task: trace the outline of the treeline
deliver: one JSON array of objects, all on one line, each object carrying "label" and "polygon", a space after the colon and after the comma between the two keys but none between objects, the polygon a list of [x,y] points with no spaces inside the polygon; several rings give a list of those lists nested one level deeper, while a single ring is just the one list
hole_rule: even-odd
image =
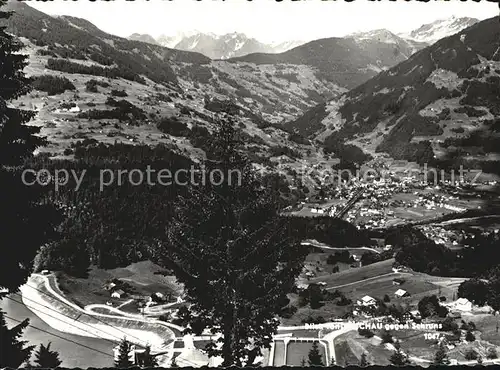
[{"label": "treeline", "polygon": [[184,137],[189,135],[191,131],[186,124],[182,122],[175,116],[169,117],[164,117],[157,123],[157,127],[161,132],[175,136],[182,136]]},{"label": "treeline", "polygon": [[[173,173],[179,169],[189,169],[192,162],[163,145],[155,146],[118,144],[110,145],[89,141],[75,146],[75,161],[57,160],[48,160],[42,156],[35,157],[27,164],[34,169],[48,169],[52,173],[56,169],[74,170],[79,176],[83,174],[81,186],[77,189],[77,182],[72,177],[66,186],[61,187],[58,192],[49,192],[46,200],[59,206],[65,214],[65,220],[58,229],[60,236],[59,241],[44,246],[36,261],[36,269],[50,268],[63,271],[78,276],[84,276],[91,263],[106,269],[130,264],[150,257],[149,247],[165,239],[165,228],[169,223],[172,212],[172,203],[178,194],[182,194],[186,187],[174,184],[167,186],[150,186],[146,180],[138,182],[138,176],[132,177],[133,182],[129,181],[129,173],[136,168],[146,175],[148,167],[157,172],[166,168]],[[106,180],[110,185],[101,187],[101,170],[111,170],[113,175],[106,171]],[[126,171],[124,175],[118,177],[118,170]]]},{"label": "treeline", "polygon": [[65,77],[62,77],[50,75],[42,75],[34,78],[32,84],[33,88],[40,91],[46,92],[50,95],[63,94],[67,89],[72,91],[76,89],[74,85],[70,80]]},{"label": "treeline", "polygon": [[291,223],[298,236],[303,239],[313,239],[326,244],[332,247],[354,247],[370,245],[373,243],[366,232],[359,230],[353,225],[346,221],[326,216],[319,217],[289,217]]},{"label": "treeline", "polygon": [[[59,206],[65,215],[65,220],[58,229],[60,236],[59,241],[44,246],[36,260],[36,268],[40,270],[46,268],[65,271],[73,275],[84,276],[90,264],[107,269],[127,265],[134,262],[153,258],[150,246],[165,242],[165,228],[169,225],[172,214],[172,204],[179,195],[185,194],[187,187],[174,184],[166,186],[148,184],[145,177],[143,183],[137,184],[138,176],[132,177],[133,183],[129,181],[130,172],[134,169],[139,169],[145,175],[148,167],[157,172],[165,168],[173,173],[180,169],[189,170],[193,164],[189,159],[176,153],[166,145],[151,146],[116,143],[112,145],[100,143],[94,140],[85,140],[73,145],[75,160],[49,160],[45,155],[40,155],[30,160],[27,166],[34,169],[48,169],[52,174],[55,169],[74,170],[77,175],[83,174],[81,186],[77,189],[77,182],[71,177],[67,185],[61,186],[58,192],[48,192],[46,200]],[[287,217],[291,229],[299,239],[314,239],[337,247],[367,245],[371,243],[369,237],[347,222],[327,217],[307,218],[303,217]],[[279,182],[271,181],[267,176],[258,180],[280,195],[283,188]],[[110,169],[114,177],[108,172],[104,175],[109,185],[101,188],[101,170]],[[126,171],[122,176],[118,182],[118,170]],[[214,156],[209,150],[208,155]]]},{"label": "treeline", "polygon": [[500,254],[498,254],[498,246],[500,242],[499,234],[484,234],[477,232],[467,237],[462,242],[465,247],[457,251],[452,250],[429,239],[420,230],[407,226],[395,228],[387,233],[386,243],[391,244],[396,252],[395,258],[397,263],[411,268],[416,271],[438,276],[469,277],[473,277],[490,279],[497,276],[497,267],[500,263]]},{"label": "treeline", "polygon": [[120,121],[127,121],[132,124],[136,124],[138,120],[139,121],[146,120],[146,115],[144,110],[125,100],[120,100],[118,101],[110,97],[106,100],[105,104],[116,108],[113,109],[105,110],[92,109],[78,114],[78,118],[84,118],[92,120],[105,119],[116,119]]},{"label": "treeline", "polygon": [[95,80],[97,79],[91,79],[85,83],[86,89],[87,91],[97,93],[98,91],[98,86],[105,88],[109,87],[111,85],[105,81]]},{"label": "treeline", "polygon": [[324,144],[324,150],[326,154],[333,153],[344,162],[349,163],[356,163],[361,164],[371,159],[371,155],[364,153],[362,149],[354,145],[350,144],[345,144],[334,135],[333,134],[325,139]]},{"label": "treeline", "polygon": [[490,280],[486,281],[476,278],[462,282],[458,289],[458,297],[465,298],[479,306],[483,306],[487,304],[497,311],[500,310],[500,271],[495,271],[494,274],[490,273],[492,276]]},{"label": "treeline", "polygon": [[140,83],[145,85],[146,83],[145,79],[136,73],[124,67],[114,68],[101,67],[95,65],[89,66],[73,62],[63,59],[56,59],[50,58],[47,62],[46,68],[72,74],[82,74],[105,77],[114,79],[121,78],[131,81]]}]

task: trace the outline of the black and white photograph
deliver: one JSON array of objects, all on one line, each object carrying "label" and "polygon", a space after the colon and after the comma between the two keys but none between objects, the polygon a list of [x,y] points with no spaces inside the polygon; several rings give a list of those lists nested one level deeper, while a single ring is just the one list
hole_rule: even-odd
[{"label": "black and white photograph", "polygon": [[67,368],[336,367],[398,367],[489,366],[500,365],[500,4],[494,1],[418,0],[109,0],[0,0],[0,368]]}]

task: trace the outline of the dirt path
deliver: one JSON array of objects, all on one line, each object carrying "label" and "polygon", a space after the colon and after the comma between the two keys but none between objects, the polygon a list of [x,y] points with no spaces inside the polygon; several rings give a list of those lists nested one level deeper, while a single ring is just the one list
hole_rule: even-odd
[{"label": "dirt path", "polygon": [[353,282],[332,287],[325,288],[326,290],[330,290],[340,288],[357,284],[376,279],[381,277],[395,275],[408,275],[412,276],[414,274],[409,273],[399,272],[390,272],[392,273],[388,273],[368,278]]}]

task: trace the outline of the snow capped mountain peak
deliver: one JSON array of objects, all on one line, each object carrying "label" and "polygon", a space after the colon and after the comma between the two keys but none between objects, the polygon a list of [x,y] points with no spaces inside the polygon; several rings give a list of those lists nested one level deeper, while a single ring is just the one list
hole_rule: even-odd
[{"label": "snow capped mountain peak", "polygon": [[132,34],[129,39],[158,44],[162,46],[181,50],[197,52],[201,53],[213,59],[226,59],[245,55],[258,52],[263,53],[280,53],[291,49],[305,43],[305,41],[289,41],[269,44],[263,43],[240,32],[235,32],[224,34],[218,34],[195,31],[190,31],[186,32],[179,32],[169,35],[162,34],[156,40],[149,35],[145,35],[136,33]]},{"label": "snow capped mountain peak", "polygon": [[391,32],[385,29],[379,29],[370,31],[354,33],[349,36],[359,41],[368,40],[377,40],[381,42],[396,44],[400,41],[399,37]]},{"label": "snow capped mountain peak", "polygon": [[437,20],[431,23],[423,25],[417,29],[406,34],[402,34],[399,36],[419,42],[423,42],[431,44],[441,39],[457,33],[473,25],[479,21],[478,19],[467,17],[459,17],[453,16],[446,19]]}]

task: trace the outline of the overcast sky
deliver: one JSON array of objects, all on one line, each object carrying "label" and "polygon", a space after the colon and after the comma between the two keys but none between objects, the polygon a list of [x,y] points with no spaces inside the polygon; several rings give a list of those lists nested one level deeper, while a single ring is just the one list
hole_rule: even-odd
[{"label": "overcast sky", "polygon": [[272,0],[201,0],[153,0],[149,1],[139,0],[127,2],[122,0],[92,2],[87,0],[72,1],[56,0],[44,2],[31,0],[28,4],[46,13],[54,15],[70,15],[87,19],[106,32],[127,38],[131,33],[147,33],[155,37],[195,30],[220,34],[235,32],[241,32],[265,42],[293,40],[302,40],[307,41],[324,37],[341,36],[354,32],[385,28],[394,32],[405,32],[419,27],[423,24],[453,16],[460,17],[466,16],[482,19],[498,16],[499,10],[497,3],[483,1],[479,2],[452,0],[448,1],[438,0],[427,2],[398,0],[394,2],[386,0],[375,2],[360,0],[348,3],[342,0],[308,0],[296,1],[286,0],[279,2]]}]

